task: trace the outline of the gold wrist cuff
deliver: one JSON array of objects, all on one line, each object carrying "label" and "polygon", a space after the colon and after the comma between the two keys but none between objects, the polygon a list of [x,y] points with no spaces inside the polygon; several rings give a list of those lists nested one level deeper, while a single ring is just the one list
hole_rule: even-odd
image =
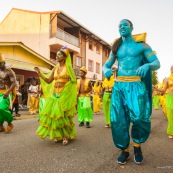
[{"label": "gold wrist cuff", "polygon": [[133,147],[138,147],[136,148],[140,147],[140,144],[134,142],[133,145]]}]

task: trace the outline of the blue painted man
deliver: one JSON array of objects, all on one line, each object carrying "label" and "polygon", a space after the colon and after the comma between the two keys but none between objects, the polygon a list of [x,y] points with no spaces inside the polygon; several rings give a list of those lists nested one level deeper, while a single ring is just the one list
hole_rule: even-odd
[{"label": "blue painted man", "polygon": [[130,122],[132,122],[131,136],[133,141],[134,153],[134,161],[138,164],[142,163],[143,157],[141,148],[140,144],[145,142],[148,138],[150,133],[151,125],[150,118],[152,107],[151,100],[152,102],[152,85],[151,70],[156,70],[160,68],[160,63],[155,53],[149,45],[145,43],[146,34],[143,34],[144,38],[140,35],[132,36],[133,23],[126,19],[122,19],[119,24],[119,32],[121,37],[114,42],[112,46],[112,50],[108,59],[103,67],[103,72],[106,78],[109,78],[112,74],[111,66],[118,60],[118,65],[117,78],[113,88],[111,102],[111,125],[113,140],[116,147],[122,150],[121,154],[116,161],[120,164],[125,164],[129,156],[129,149],[130,137],[129,132]]}]

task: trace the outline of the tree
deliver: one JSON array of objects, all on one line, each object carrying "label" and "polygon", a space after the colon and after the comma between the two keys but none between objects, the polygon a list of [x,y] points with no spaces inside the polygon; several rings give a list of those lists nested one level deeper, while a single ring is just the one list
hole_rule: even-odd
[{"label": "tree", "polygon": [[152,74],[152,84],[155,85],[159,83],[158,79],[158,75],[157,77],[158,74],[157,71],[153,71]]}]

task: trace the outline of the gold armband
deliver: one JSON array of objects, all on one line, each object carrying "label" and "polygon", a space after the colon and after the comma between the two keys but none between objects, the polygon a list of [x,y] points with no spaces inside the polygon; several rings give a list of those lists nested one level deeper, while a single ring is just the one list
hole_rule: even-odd
[{"label": "gold armband", "polygon": [[113,61],[113,59],[109,58],[108,57],[107,61]]},{"label": "gold armband", "polygon": [[157,53],[154,51],[153,51],[147,55],[146,58],[150,57],[152,55]]},{"label": "gold armband", "polygon": [[45,80],[45,76],[44,76],[40,73],[38,73],[38,76],[42,78],[44,80]]}]

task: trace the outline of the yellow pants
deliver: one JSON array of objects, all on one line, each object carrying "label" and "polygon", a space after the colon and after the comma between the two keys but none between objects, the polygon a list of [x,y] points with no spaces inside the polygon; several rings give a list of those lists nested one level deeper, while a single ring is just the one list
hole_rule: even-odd
[{"label": "yellow pants", "polygon": [[100,112],[100,109],[101,103],[99,95],[94,95],[93,98],[93,109],[94,113],[99,112]]},{"label": "yellow pants", "polygon": [[29,107],[30,105],[29,110],[30,115],[31,114],[35,114],[38,110],[38,108],[39,98],[34,96],[31,96],[30,98]]}]

